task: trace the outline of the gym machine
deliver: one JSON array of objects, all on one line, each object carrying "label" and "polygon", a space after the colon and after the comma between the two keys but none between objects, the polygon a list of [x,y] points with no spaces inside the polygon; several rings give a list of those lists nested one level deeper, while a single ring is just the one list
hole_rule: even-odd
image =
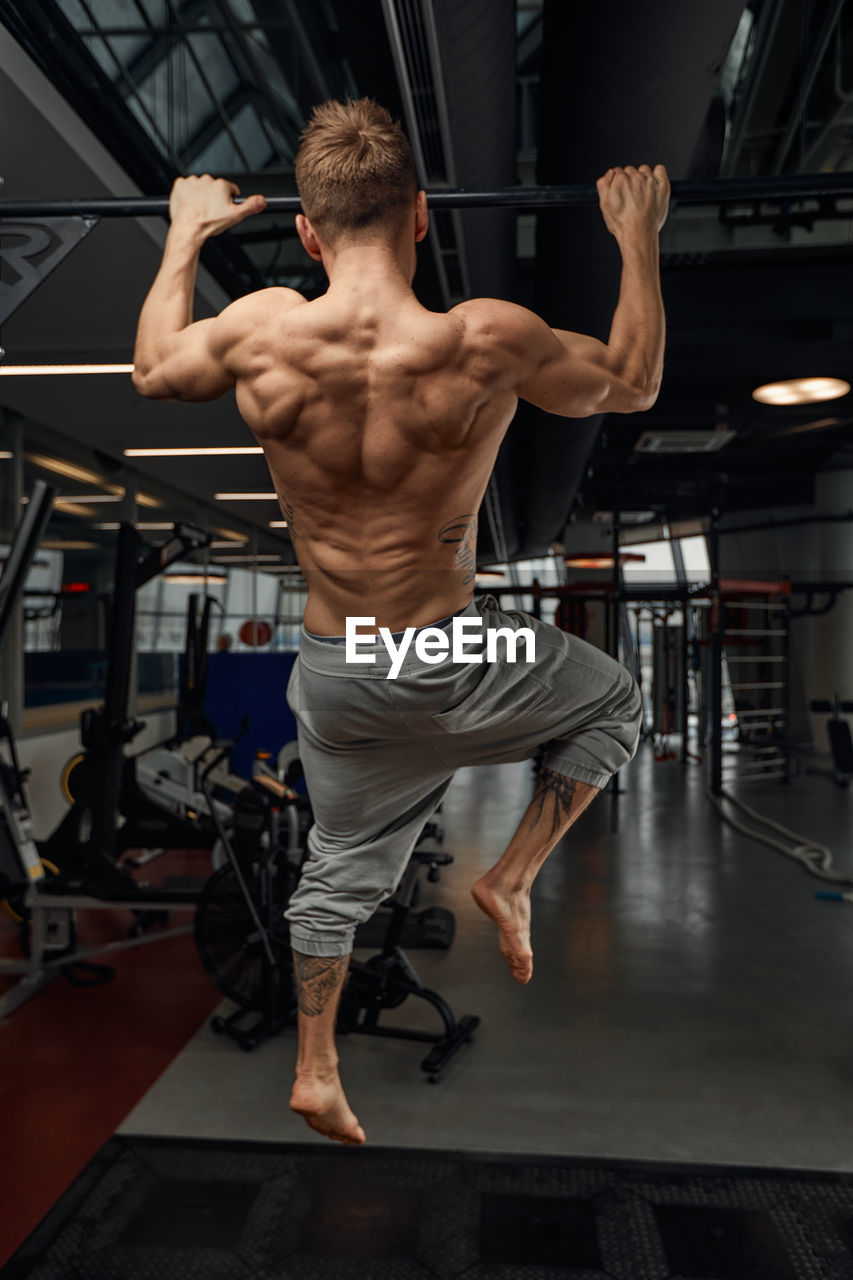
[{"label": "gym machine", "polygon": [[[235,799],[233,826],[227,831],[215,806],[211,806],[225,860],[204,886],[195,915],[195,936],[200,959],[222,992],[239,1006],[230,1016],[215,1015],[210,1024],[215,1033],[230,1036],[246,1052],[286,1027],[296,1024],[297,1012],[288,929],[282,911],[297,883],[305,851],[297,864],[281,846],[281,812],[297,802],[296,792],[271,776],[257,775]],[[437,1083],[444,1069],[464,1044],[470,1042],[481,1020],[472,1014],[456,1019],[446,1001],[423,983],[402,948],[423,864],[430,865],[430,880],[439,879],[439,867],[451,863],[452,855],[424,847],[416,848],[393,897],[380,952],[364,962],[352,960],[340,1004],[337,1023],[338,1034],[360,1033],[422,1042],[431,1046],[421,1065],[430,1083]],[[436,1033],[379,1024],[383,1011],[397,1008],[411,996],[426,1001],[438,1014],[443,1029]],[[211,774],[234,746],[226,741],[212,758],[200,781],[207,793]],[[356,934],[356,947],[367,945],[363,934]]]},{"label": "gym machine", "polygon": [[[180,524],[162,548],[146,547],[132,526],[123,523],[119,533],[104,706],[81,715],[81,735],[85,751],[78,780],[78,797],[50,839],[37,846],[25,797],[26,773],[20,767],[10,726],[4,715],[0,727],[3,761],[0,770],[0,887],[7,912],[19,925],[24,960],[0,960],[0,974],[17,976],[18,981],[0,997],[0,1021],[60,974],[76,985],[95,985],[113,978],[113,969],[92,960],[107,953],[190,932],[191,925],[168,928],[149,936],[148,927],[166,921],[171,910],[195,908],[198,890],[147,888],[117,863],[119,800],[126,785],[124,747],[143,726],[127,715],[131,671],[135,591],[144,581],[207,541],[207,534]],[[56,491],[37,481],[12,544],[0,583],[0,640],[5,636],[23,591],[28,569],[48,522]],[[129,938],[82,950],[76,943],[75,912],[81,910],[122,908],[134,913]],[[131,843],[122,827],[125,849]]]},{"label": "gym machine", "polygon": [[42,854],[67,874],[73,874],[99,897],[126,893],[134,884],[127,870],[118,865],[117,858],[128,848],[175,847],[210,848],[214,840],[209,826],[152,800],[137,783],[135,760],[123,751],[144,727],[144,723],[130,716],[128,710],[133,659],[136,590],[170,565],[207,545],[209,536],[190,525],[178,524],[163,547],[148,547],[131,524],[123,523],[119,528],[108,633],[108,652],[103,706],[82,712],[80,726],[82,751],[65,770],[65,783],[72,805],[54,833],[43,843]]},{"label": "gym machine", "polygon": [[[134,781],[141,796],[176,819],[181,826],[186,823],[199,830],[208,848],[216,839],[209,802],[200,785],[200,779],[209,762],[217,732],[204,713],[207,674],[209,629],[212,610],[219,603],[208,595],[200,609],[196,593],[188,597],[184,654],[181,662],[175,733],[171,737],[140,752],[133,759]],[[229,821],[234,798],[245,785],[245,779],[231,774],[224,760],[211,781],[216,792],[210,803],[219,806],[224,821]],[[164,852],[164,844],[159,847],[145,848],[131,860],[136,869]]]}]

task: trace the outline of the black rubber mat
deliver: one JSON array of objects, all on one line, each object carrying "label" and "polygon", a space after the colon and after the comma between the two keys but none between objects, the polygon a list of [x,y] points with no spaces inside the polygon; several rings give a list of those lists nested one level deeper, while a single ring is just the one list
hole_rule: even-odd
[{"label": "black rubber mat", "polygon": [[4,1269],[2,1276],[44,1280],[413,1280],[464,1276],[468,1280],[601,1280],[853,1280],[853,1175],[462,1154],[385,1149],[113,1137]]}]

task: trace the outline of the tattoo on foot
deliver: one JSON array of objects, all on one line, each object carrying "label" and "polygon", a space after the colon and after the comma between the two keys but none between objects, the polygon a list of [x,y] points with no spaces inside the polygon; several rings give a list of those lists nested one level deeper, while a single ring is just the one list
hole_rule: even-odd
[{"label": "tattoo on foot", "polygon": [[537,811],[531,822],[529,830],[532,831],[543,818],[546,806],[550,806],[551,829],[548,836],[554,836],[564,821],[569,817],[577,786],[575,780],[543,767],[539,773],[532,803],[538,801]]},{"label": "tattoo on foot", "polygon": [[349,965],[349,955],[337,957],[315,957],[303,955],[294,951],[294,975],[299,1011],[310,1017],[319,1016],[324,1011],[339,985]]},{"label": "tattoo on foot", "polygon": [[438,540],[444,543],[458,543],[456,554],[456,566],[465,571],[464,586],[475,579],[476,572],[476,543],[478,523],[476,514],[468,513],[459,516],[444,524],[439,531]]}]

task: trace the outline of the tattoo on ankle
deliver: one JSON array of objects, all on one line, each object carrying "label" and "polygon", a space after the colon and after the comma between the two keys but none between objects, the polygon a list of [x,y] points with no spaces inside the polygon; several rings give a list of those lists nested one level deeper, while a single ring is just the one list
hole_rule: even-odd
[{"label": "tattoo on ankle", "polygon": [[349,965],[349,955],[337,957],[317,957],[307,956],[294,951],[294,976],[299,1010],[305,1015],[312,1017],[322,1014],[338,987]]},{"label": "tattoo on ankle", "polygon": [[532,831],[544,817],[546,806],[550,806],[551,829],[548,836],[554,836],[564,821],[569,817],[576,791],[577,785],[575,780],[543,767],[539,773],[532,803],[539,801],[537,810],[528,830]]}]

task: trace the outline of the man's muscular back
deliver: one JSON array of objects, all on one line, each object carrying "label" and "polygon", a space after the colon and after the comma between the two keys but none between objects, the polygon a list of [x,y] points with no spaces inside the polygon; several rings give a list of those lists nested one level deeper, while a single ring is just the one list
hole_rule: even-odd
[{"label": "man's muscular back", "polygon": [[471,306],[443,315],[429,312],[410,297],[388,296],[368,288],[335,290],[310,304],[286,290],[269,290],[235,306],[232,332],[222,332],[224,362],[235,376],[239,411],[263,447],[309,590],[306,627],[321,634],[343,634],[346,616],[367,612],[392,630],[433,621],[463,607],[472,595],[476,552],[476,516],[502,438],[518,401],[507,372],[508,352],[492,341]]}]

